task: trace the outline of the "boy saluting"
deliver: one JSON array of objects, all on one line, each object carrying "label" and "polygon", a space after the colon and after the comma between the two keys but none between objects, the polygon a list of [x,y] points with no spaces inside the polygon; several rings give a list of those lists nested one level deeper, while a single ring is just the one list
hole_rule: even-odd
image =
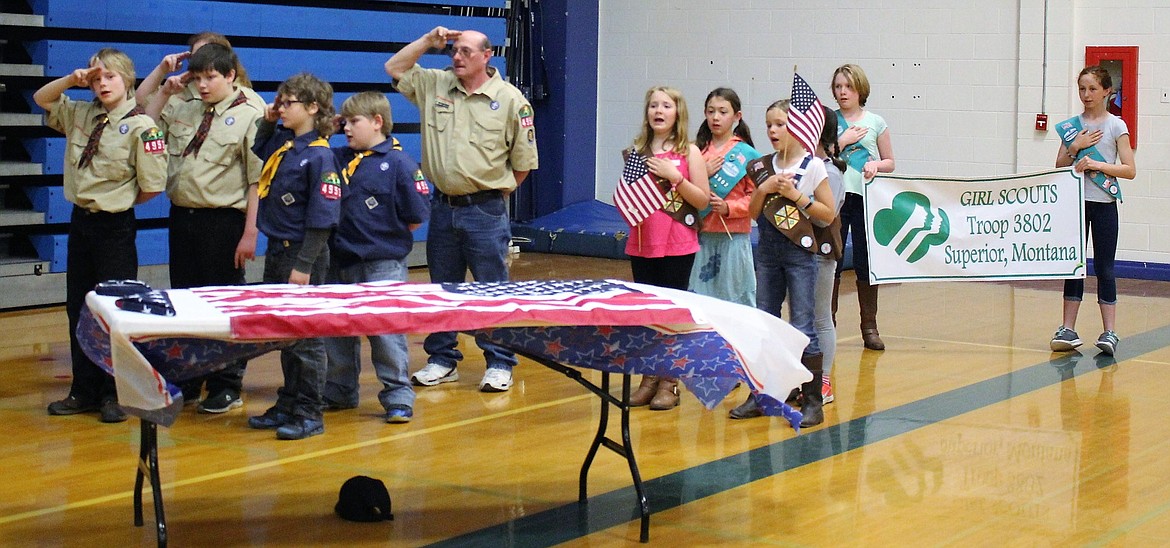
[{"label": "boy saluting", "polygon": [[[68,234],[66,286],[73,379],[68,397],[48,405],[49,415],[69,415],[100,410],[102,422],[123,422],[127,417],[118,405],[114,379],[88,358],[78,344],[76,328],[86,295],[98,283],[106,279],[137,279],[136,220],[132,206],[148,201],[163,190],[166,181],[167,157],[163,134],[137,104],[133,96],[134,65],[127,55],[113,48],[103,48],[90,58],[88,68],[78,69],[41,87],[32,97],[46,112],[46,125],[65,134],[68,143],[64,161],[64,195],[74,205]],[[88,86],[94,93],[94,101],[73,101],[63,93],[73,86]]]},{"label": "boy saluting", "polygon": [[[250,150],[254,143],[258,120],[263,118],[266,106],[253,94],[246,94],[236,83],[238,60],[231,49],[216,43],[202,45],[190,56],[187,73],[167,79],[160,92],[153,95],[145,110],[159,122],[166,135],[170,158],[167,183],[167,194],[172,204],[169,221],[170,279],[172,288],[244,284],[244,263],[254,257],[258,232],[256,227],[257,183],[264,163]],[[184,397],[197,400],[205,379],[209,396],[198,405],[201,413],[221,413],[242,406],[242,380],[246,363],[242,360],[229,364],[225,369],[184,384]],[[187,81],[194,82],[198,96],[186,101],[170,99],[187,89]]]}]

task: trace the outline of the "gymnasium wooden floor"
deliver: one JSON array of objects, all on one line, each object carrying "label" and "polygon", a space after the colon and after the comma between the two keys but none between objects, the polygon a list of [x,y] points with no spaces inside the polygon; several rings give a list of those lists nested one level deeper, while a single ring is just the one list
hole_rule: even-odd
[{"label": "gymnasium wooden floor", "polygon": [[[727,420],[727,411],[745,397],[742,388],[712,412],[688,394],[674,411],[632,413],[632,441],[650,498],[652,545],[922,546],[1170,545],[1170,400],[1165,393],[1170,363],[1170,283],[1120,280],[1119,330],[1122,338],[1117,360],[1104,359],[1090,343],[1073,355],[1052,354],[1047,343],[1060,318],[1060,282],[907,284],[882,289],[880,321],[887,351],[862,351],[850,277],[842,301],[840,342],[833,378],[837,401],[827,406],[827,423],[796,435],[778,419]],[[314,546],[521,545],[615,546],[637,544],[638,525],[629,471],[621,457],[602,451],[592,468],[587,511],[577,507],[577,473],[596,426],[599,400],[560,374],[522,360],[513,390],[499,395],[476,392],[483,358],[471,350],[459,382],[418,390],[415,421],[402,426],[382,423],[372,371],[364,374],[361,408],[327,414],[325,435],[294,442],[276,441],[272,432],[248,430],[245,419],[271,405],[281,375],[275,353],[249,364],[244,409],[213,417],[187,409],[172,429],[159,429],[162,480],[172,546]],[[98,423],[95,415],[46,417],[45,405],[67,393],[70,372],[64,311],[54,308],[0,314],[0,500],[0,546],[146,546],[155,544],[152,508],[147,502],[147,526],[132,526],[132,495],[139,429],[136,418],[115,426]],[[384,480],[393,498],[394,522],[346,523],[331,512],[341,483],[359,473]],[[514,279],[603,277],[629,278],[627,262],[524,253],[513,266]],[[1077,327],[1082,336],[1093,341],[1101,328],[1091,293]],[[413,370],[424,364],[420,337],[411,337]],[[425,282],[424,269],[411,276]]]}]

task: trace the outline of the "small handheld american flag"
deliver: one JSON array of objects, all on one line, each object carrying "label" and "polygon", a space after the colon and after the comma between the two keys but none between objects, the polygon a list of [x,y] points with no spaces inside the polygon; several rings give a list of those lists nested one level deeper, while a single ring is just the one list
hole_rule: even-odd
[{"label": "small handheld american flag", "polygon": [[799,74],[794,73],[794,78],[788,116],[788,124],[790,131],[810,153],[815,153],[825,121],[823,107],[812,88]]},{"label": "small handheld american flag", "polygon": [[665,197],[657,185],[654,175],[649,172],[644,157],[636,151],[631,151],[626,158],[622,174],[614,194],[614,203],[624,220],[632,227],[637,226],[656,211],[662,208],[665,203]]}]

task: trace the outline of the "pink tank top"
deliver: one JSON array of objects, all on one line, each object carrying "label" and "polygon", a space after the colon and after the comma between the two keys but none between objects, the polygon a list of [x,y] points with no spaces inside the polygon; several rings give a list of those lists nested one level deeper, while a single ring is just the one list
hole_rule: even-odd
[{"label": "pink tank top", "polygon": [[[698,232],[676,221],[663,211],[659,210],[650,215],[641,225],[634,227],[628,238],[625,251],[627,255],[648,258],[686,255],[696,253],[699,248]],[[672,151],[654,155],[657,157],[673,161],[685,179],[689,179],[689,168],[686,156]]]}]

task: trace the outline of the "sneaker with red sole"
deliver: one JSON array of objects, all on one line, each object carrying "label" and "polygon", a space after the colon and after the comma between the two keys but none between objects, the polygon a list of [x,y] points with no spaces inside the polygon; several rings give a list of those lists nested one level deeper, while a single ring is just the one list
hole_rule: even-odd
[{"label": "sneaker with red sole", "polygon": [[822,404],[828,404],[834,401],[835,397],[834,396],[830,379],[824,376],[822,386],[822,394],[823,400]]}]

